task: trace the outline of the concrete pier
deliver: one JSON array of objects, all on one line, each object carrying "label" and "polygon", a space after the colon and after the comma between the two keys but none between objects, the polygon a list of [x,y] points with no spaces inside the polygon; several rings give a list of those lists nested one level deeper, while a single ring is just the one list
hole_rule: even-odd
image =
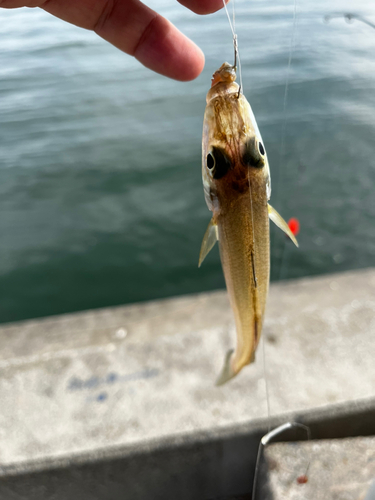
[{"label": "concrete pier", "polygon": [[[0,329],[0,498],[7,499],[144,499],[207,499],[250,493],[258,441],[268,426],[262,344],[258,350],[256,363],[245,368],[238,377],[223,387],[214,387],[214,381],[221,368],[227,349],[235,345],[234,325],[226,293],[222,291],[4,325]],[[313,438],[332,438],[375,433],[375,269],[279,283],[271,286],[263,337],[272,426],[295,416],[312,426]]]},{"label": "concrete pier", "polygon": [[357,500],[375,500],[375,437],[370,437],[338,439],[293,443],[274,444],[265,450],[265,470],[262,471],[258,498],[264,500],[280,499],[287,500],[309,499],[320,500],[334,499]]}]

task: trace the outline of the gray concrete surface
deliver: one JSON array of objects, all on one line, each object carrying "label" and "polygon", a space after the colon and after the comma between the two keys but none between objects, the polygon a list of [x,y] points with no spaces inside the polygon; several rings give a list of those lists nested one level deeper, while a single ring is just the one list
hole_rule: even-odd
[{"label": "gray concrete surface", "polygon": [[327,500],[363,500],[372,498],[371,487],[375,477],[375,437],[366,437],[335,440],[325,440],[313,442],[284,443],[272,444],[265,450],[258,498],[264,500],[298,500],[302,499]]},{"label": "gray concrete surface", "polygon": [[[260,347],[255,365],[248,366],[235,380],[220,388],[213,385],[222,365],[225,352],[235,342],[232,315],[224,291],[122,307],[105,309],[7,325],[0,327],[0,476],[0,495],[5,490],[9,498],[72,498],[69,484],[77,483],[82,490],[76,498],[147,498],[147,486],[153,492],[151,498],[176,498],[167,492],[179,492],[179,499],[204,498],[249,492],[254,455],[261,432],[268,427],[262,352]],[[293,413],[307,419],[312,409],[340,404],[338,418],[350,402],[356,408],[364,405],[363,415],[371,415],[375,393],[375,269],[281,283],[271,286],[264,332],[267,374],[271,414],[283,421]],[[315,425],[323,437],[325,425],[320,416]],[[30,484],[45,486],[31,497]],[[102,488],[89,486],[100,476]],[[99,492],[112,492],[109,497]],[[353,430],[353,421],[346,425]]]}]

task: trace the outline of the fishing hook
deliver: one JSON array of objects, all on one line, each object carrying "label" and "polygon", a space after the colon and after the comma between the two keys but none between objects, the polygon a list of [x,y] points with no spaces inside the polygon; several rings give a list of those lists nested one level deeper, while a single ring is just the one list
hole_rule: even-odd
[{"label": "fishing hook", "polygon": [[[259,445],[256,463],[253,484],[251,500],[256,500],[257,487],[259,471],[260,461],[264,448],[277,437],[281,434],[288,430],[295,428],[299,428],[306,431],[308,441],[312,440],[311,439],[311,432],[309,427],[301,423],[295,422],[288,422],[283,424],[272,430],[262,437]],[[310,464],[309,462],[307,469],[308,469]]]},{"label": "fishing hook", "polygon": [[[234,61],[233,68],[236,73],[237,71],[237,60],[239,59],[238,52],[238,43],[237,34],[234,34],[233,37],[234,55]],[[242,88],[241,87],[241,82],[240,82],[237,98],[239,98],[241,93]]]}]

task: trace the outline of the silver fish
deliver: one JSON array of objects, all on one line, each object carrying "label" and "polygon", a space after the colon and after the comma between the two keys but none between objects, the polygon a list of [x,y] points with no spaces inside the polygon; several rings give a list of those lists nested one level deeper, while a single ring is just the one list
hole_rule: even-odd
[{"label": "silver fish", "polygon": [[207,104],[204,117],[202,145],[202,174],[205,198],[209,209],[213,214],[203,239],[199,260],[199,267],[218,239],[221,260],[230,302],[234,315],[237,334],[237,346],[235,351],[231,350],[227,353],[222,371],[216,383],[222,385],[239,373],[241,369],[255,359],[255,353],[261,334],[268,292],[270,267],[269,218],[289,236],[298,247],[297,241],[284,220],[268,203],[271,193],[270,173],[266,151],[251,107],[235,81],[236,73],[235,68],[225,62],[213,75],[211,87],[207,95]]}]

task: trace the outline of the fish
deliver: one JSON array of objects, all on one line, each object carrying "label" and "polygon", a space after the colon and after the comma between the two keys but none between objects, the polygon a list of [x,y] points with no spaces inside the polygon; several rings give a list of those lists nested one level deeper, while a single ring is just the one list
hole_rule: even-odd
[{"label": "fish", "polygon": [[297,240],[284,220],[268,202],[271,195],[270,171],[265,147],[250,105],[236,81],[236,67],[226,62],[213,74],[210,88],[207,94],[203,125],[202,148],[202,176],[205,199],[212,216],[203,238],[199,258],[199,267],[218,240],[221,261],[230,303],[234,316],[237,340],[236,349],[229,350],[225,357],[225,363],[215,385],[222,385],[235,377],[243,367],[255,361],[255,352],[260,339],[264,318],[269,286],[270,264],[269,218],[285,232],[298,247]]}]

